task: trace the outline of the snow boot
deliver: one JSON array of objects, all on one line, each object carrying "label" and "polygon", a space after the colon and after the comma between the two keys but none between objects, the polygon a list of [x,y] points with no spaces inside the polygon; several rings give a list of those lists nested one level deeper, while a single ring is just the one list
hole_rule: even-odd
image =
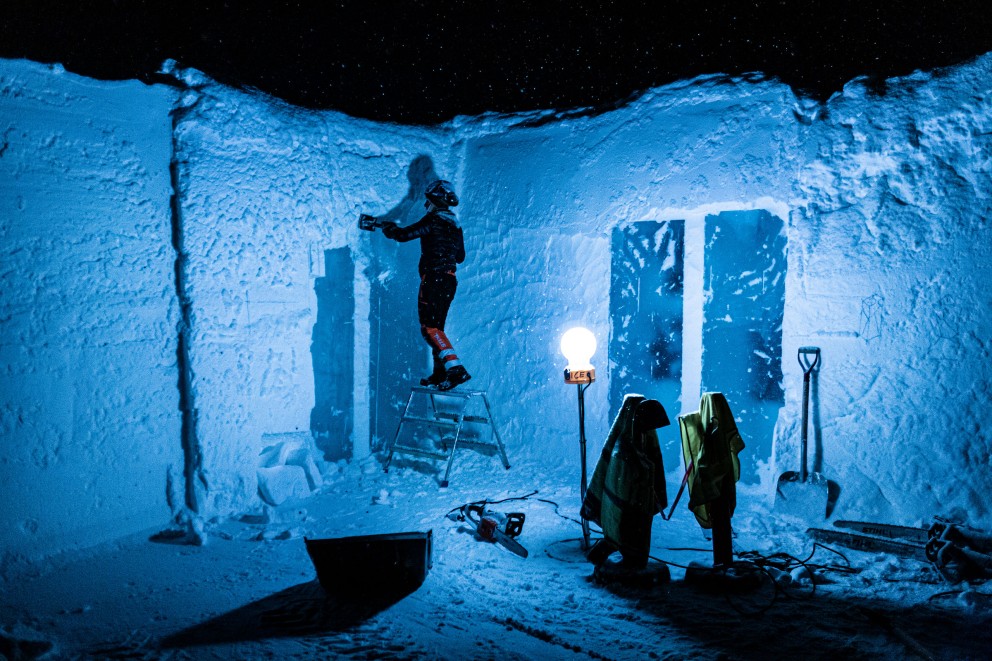
[{"label": "snow boot", "polygon": [[470,380],[471,376],[463,366],[457,365],[447,370],[444,380],[436,385],[437,389],[441,391],[445,391],[450,390],[457,386]]},{"label": "snow boot", "polygon": [[439,372],[435,372],[428,376],[421,379],[419,385],[432,388],[437,388],[446,378],[446,373],[443,371]]}]

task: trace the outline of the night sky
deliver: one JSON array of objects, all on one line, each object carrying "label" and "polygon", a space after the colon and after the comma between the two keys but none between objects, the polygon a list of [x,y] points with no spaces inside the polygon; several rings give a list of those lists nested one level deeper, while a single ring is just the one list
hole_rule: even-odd
[{"label": "night sky", "polygon": [[137,78],[150,81],[163,60],[170,57],[228,84],[258,88],[300,106],[338,110],[375,120],[427,124],[441,122],[460,114],[612,105],[645,89],[702,74],[762,72],[793,86],[799,92],[823,101],[857,75],[871,76],[875,92],[884,94],[883,78],[959,63],[992,49],[992,2],[988,0],[886,2],[884,12],[867,0],[726,2],[659,0],[652,2],[611,2],[533,0],[283,2],[254,0],[150,2],[138,0],[67,2],[16,0],[7,3],[0,19],[0,57],[62,63],[69,71],[101,79]]}]

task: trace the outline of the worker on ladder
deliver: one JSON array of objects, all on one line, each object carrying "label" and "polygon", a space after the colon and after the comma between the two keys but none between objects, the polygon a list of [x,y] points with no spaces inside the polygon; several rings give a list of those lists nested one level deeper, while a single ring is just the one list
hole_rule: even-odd
[{"label": "worker on ladder", "polygon": [[382,231],[387,238],[400,242],[420,239],[421,255],[418,268],[421,280],[418,296],[418,314],[422,335],[432,349],[433,373],[421,380],[421,385],[446,391],[466,382],[471,378],[444,332],[446,318],[457,288],[456,266],[465,260],[463,233],[451,208],[460,203],[449,181],[438,180],[431,183],[425,191],[427,213],[417,222],[407,227],[400,227],[392,221],[383,222]]}]

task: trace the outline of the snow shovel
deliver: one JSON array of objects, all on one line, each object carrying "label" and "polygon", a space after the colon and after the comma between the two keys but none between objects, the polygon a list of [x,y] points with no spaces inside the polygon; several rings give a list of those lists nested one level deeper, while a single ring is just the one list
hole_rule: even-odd
[{"label": "snow shovel", "polygon": [[821,350],[817,347],[800,347],[798,351],[799,364],[803,369],[803,396],[800,471],[787,471],[781,474],[777,483],[775,509],[780,512],[808,520],[825,518],[829,495],[828,481],[822,474],[815,472],[807,472],[808,412],[811,374],[818,364]]}]

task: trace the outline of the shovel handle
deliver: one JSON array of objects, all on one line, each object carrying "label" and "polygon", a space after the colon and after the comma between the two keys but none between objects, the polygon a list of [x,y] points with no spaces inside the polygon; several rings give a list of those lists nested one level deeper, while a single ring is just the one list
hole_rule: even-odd
[{"label": "shovel handle", "polygon": [[[820,347],[805,346],[799,348],[797,357],[800,365],[803,369],[804,375],[809,373],[815,369],[820,360]],[[811,354],[813,357],[812,361],[808,358]]]},{"label": "shovel handle", "polygon": [[[798,361],[804,372],[803,383],[802,419],[801,440],[801,454],[800,477],[801,482],[806,483],[808,474],[807,469],[808,419],[810,376],[820,359],[820,348],[808,346],[798,348]],[[808,358],[811,354],[813,357],[812,361]]]}]

